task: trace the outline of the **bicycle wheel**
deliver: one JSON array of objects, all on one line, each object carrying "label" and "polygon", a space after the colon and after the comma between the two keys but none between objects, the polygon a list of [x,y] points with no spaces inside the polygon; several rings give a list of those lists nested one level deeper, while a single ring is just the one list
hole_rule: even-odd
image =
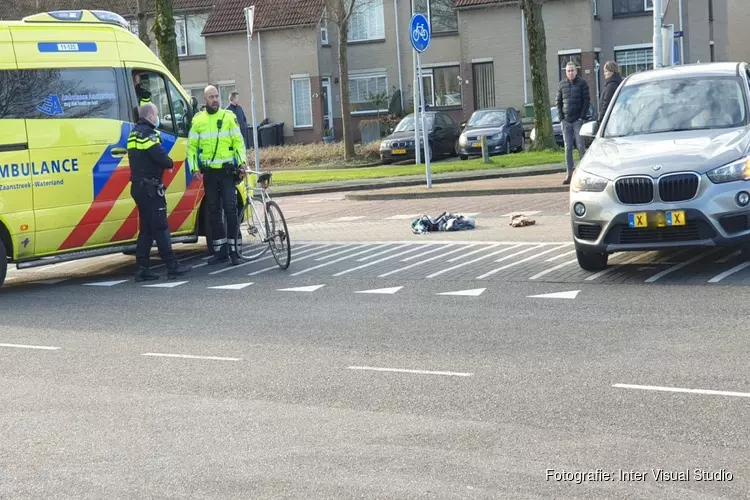
[{"label": "bicycle wheel", "polygon": [[280,268],[285,270],[289,267],[291,260],[291,248],[290,239],[285,219],[281,210],[277,203],[273,201],[268,201],[266,205],[265,216],[269,247],[276,261]]},{"label": "bicycle wheel", "polygon": [[[240,211],[238,225],[238,234],[236,239],[237,251],[240,258],[244,260],[254,260],[260,257],[268,251],[268,247],[265,243],[267,231],[265,225],[261,223],[260,216],[254,209],[257,205],[253,205],[248,202],[248,206],[245,207]],[[246,216],[250,213],[249,217]]]}]

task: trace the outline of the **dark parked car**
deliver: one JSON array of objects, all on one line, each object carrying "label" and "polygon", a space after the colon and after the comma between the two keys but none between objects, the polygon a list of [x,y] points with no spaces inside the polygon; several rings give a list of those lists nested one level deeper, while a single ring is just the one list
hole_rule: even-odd
[{"label": "dark parked car", "polygon": [[[458,156],[458,140],[460,133],[460,125],[448,113],[437,111],[429,111],[425,113],[424,124],[427,131],[430,155],[431,159],[444,155]],[[382,140],[380,147],[380,155],[383,163],[391,163],[395,161],[401,161],[415,158],[415,119],[413,113],[403,118],[396,127],[392,134]],[[420,125],[420,148],[422,148],[422,130]]]},{"label": "dark parked car", "polygon": [[525,147],[525,135],[522,123],[517,111],[512,108],[488,108],[475,111],[471,116],[459,139],[459,153],[462,160],[466,159],[470,156],[482,156],[481,141],[482,136],[487,136],[487,145],[490,155],[501,154],[507,154],[513,151],[523,151]]},{"label": "dark parked car", "polygon": [[[551,116],[553,124],[553,131],[557,145],[563,147],[564,145],[564,141],[562,133],[562,126],[560,122],[557,108],[553,106],[551,109]],[[596,120],[596,113],[593,104],[590,104],[589,109],[589,116],[591,120]],[[536,135],[536,131],[534,127],[530,134],[530,138],[532,142],[535,141]],[[574,149],[577,149],[577,146],[574,146]]]}]

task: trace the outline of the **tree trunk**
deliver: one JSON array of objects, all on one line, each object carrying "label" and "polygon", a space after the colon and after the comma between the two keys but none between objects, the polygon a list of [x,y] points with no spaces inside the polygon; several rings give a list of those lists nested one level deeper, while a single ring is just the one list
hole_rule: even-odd
[{"label": "tree trunk", "polygon": [[148,30],[147,17],[146,12],[147,4],[146,0],[137,0],[137,18],[138,26],[139,38],[146,46],[150,47],[151,43],[150,38],[148,34]]},{"label": "tree trunk", "polygon": [[550,105],[549,87],[547,71],[547,53],[546,36],[542,12],[543,0],[521,0],[521,6],[525,15],[529,52],[532,89],[535,120],[536,138],[532,146],[533,150],[558,149],[553,135]]},{"label": "tree trunk", "polygon": [[[342,116],[343,137],[345,152],[345,161],[353,160],[355,156],[354,143],[352,133],[352,123],[350,109],[350,97],[349,92],[347,43],[348,35],[348,17],[344,18],[344,14],[339,14],[343,21],[339,23],[338,30],[339,79]],[[345,13],[344,2],[341,0],[339,13]]]},{"label": "tree trunk", "polygon": [[176,41],[175,25],[173,13],[173,4],[172,0],[156,0],[155,4],[156,8],[156,14],[153,29],[157,43],[160,59],[176,79],[179,83],[181,81],[178,55]]}]

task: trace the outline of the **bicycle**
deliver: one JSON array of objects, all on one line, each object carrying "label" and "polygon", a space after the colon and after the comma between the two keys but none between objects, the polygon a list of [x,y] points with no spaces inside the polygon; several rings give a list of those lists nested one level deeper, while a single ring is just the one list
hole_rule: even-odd
[{"label": "bicycle", "polygon": [[[248,201],[239,213],[238,219],[237,252],[242,260],[249,261],[258,259],[270,249],[279,267],[284,270],[289,267],[291,260],[291,246],[286,221],[278,204],[271,199],[268,189],[272,176],[270,172],[255,171],[248,168],[245,172],[244,181]],[[248,179],[250,174],[256,174],[257,178],[255,187],[251,187]],[[243,226],[250,241],[246,244],[243,238]],[[259,193],[260,200],[253,199]]]}]

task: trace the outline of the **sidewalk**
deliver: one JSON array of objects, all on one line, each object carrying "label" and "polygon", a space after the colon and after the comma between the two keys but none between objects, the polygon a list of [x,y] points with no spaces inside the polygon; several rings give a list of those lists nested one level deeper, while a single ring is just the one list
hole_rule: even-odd
[{"label": "sidewalk", "polygon": [[432,187],[429,191],[426,187],[426,175],[392,177],[346,181],[337,181],[286,186],[270,187],[271,195],[277,197],[339,192],[362,191],[362,193],[348,193],[347,198],[354,200],[403,199],[431,197],[555,192],[568,192],[568,186],[563,186],[562,182],[566,170],[564,164],[553,164],[511,168],[501,168],[432,175]]}]

